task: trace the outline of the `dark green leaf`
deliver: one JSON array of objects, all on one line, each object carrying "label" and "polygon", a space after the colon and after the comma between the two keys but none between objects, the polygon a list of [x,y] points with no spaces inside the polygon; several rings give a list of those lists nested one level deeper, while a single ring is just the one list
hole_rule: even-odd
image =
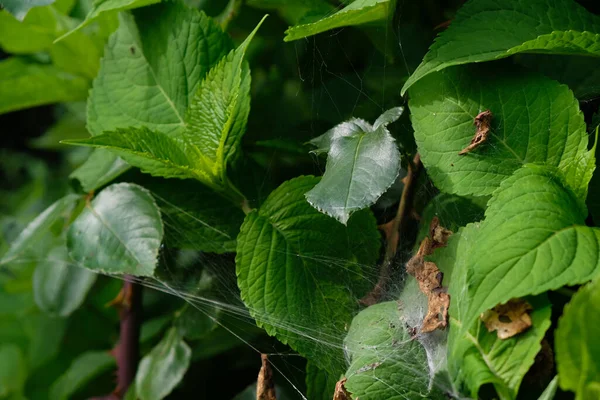
[{"label": "dark green leaf", "polygon": [[69,228],[68,235],[68,246],[71,257],[81,266],[97,272],[119,274],[131,274],[139,276],[151,276],[156,266],[159,248],[163,237],[163,227],[159,209],[148,191],[136,185],[122,183],[113,185],[103,190],[94,200],[90,202]]},{"label": "dark green leaf", "polygon": [[[333,373],[341,373],[343,362],[341,351],[333,351],[341,344],[344,327],[350,320],[357,306],[356,299],[363,295],[370,285],[364,276],[369,276],[378,255],[379,239],[374,220],[368,211],[358,213],[350,219],[347,227],[320,213],[309,205],[303,194],[315,186],[319,179],[312,177],[300,177],[286,182],[273,192],[258,210],[247,215],[238,238],[236,265],[241,296],[257,323],[281,341],[286,343],[323,369]],[[333,344],[329,346],[320,345],[321,340]],[[303,327],[310,327],[308,332],[303,332]],[[302,321],[302,327],[297,326],[298,321]]]},{"label": "dark green leaf", "polygon": [[70,178],[78,180],[82,188],[86,193],[97,189],[105,185],[130,168],[130,166],[118,156],[105,149],[95,149],[86,161],[81,166],[71,173]]},{"label": "dark green leaf", "polygon": [[420,79],[431,73],[455,65],[493,60],[506,57],[521,52],[528,52],[600,56],[600,42],[597,37],[600,32],[600,18],[588,12],[573,0],[508,0],[498,3],[493,0],[478,0],[469,2],[460,9],[450,27],[438,36],[421,64],[404,85],[402,93]]},{"label": "dark green leaf", "polygon": [[2,344],[0,347],[0,398],[13,399],[19,399],[22,394],[27,376],[27,368],[26,361],[19,347],[13,344]]},{"label": "dark green leaf", "polygon": [[140,400],[160,400],[167,396],[182,379],[189,365],[191,356],[191,350],[179,335],[176,329],[172,328],[167,333],[161,342],[147,355],[141,360],[138,369],[135,380],[137,395]]},{"label": "dark green leaf", "polygon": [[306,395],[308,399],[315,400],[331,400],[333,397],[336,384],[340,376],[335,375],[324,370],[319,369],[314,363],[308,361],[306,368],[306,382],[307,390]]},{"label": "dark green leaf", "polygon": [[[586,197],[588,183],[594,168],[594,154],[587,149],[588,138],[582,114],[577,101],[568,88],[538,74],[526,73],[519,69],[506,68],[502,71],[484,66],[453,67],[438,73],[429,75],[412,88],[410,106],[415,134],[422,160],[435,184],[442,191],[462,195],[489,195],[505,179],[525,163],[541,163],[556,167],[563,172],[568,183],[581,199]],[[488,139],[465,155],[457,154],[468,145],[475,133],[474,119],[481,111],[490,110],[492,114],[491,129]]]}]

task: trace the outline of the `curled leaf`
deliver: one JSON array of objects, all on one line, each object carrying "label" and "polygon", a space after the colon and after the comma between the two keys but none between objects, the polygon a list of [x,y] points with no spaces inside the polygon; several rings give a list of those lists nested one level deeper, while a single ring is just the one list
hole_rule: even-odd
[{"label": "curled leaf", "polygon": [[347,380],[346,378],[343,378],[337,382],[336,385],[333,400],[350,400],[351,398],[350,394],[346,391],[345,384]]},{"label": "curled leaf", "polygon": [[530,328],[532,324],[531,318],[528,312],[533,309],[531,305],[525,301],[520,299],[511,299],[505,304],[501,304],[481,314],[481,318],[485,324],[489,332],[497,331],[498,338],[503,339],[507,339],[516,335]]},{"label": "curled leaf", "polygon": [[492,116],[491,110],[487,110],[479,113],[474,119],[474,124],[477,128],[476,132],[469,145],[462,150],[457,154],[464,155],[468,153],[476,148],[487,140],[490,132],[490,127]]},{"label": "curled leaf", "polygon": [[276,400],[275,387],[273,378],[273,374],[268,358],[267,354],[261,354],[262,365],[258,376],[257,383],[256,400]]}]

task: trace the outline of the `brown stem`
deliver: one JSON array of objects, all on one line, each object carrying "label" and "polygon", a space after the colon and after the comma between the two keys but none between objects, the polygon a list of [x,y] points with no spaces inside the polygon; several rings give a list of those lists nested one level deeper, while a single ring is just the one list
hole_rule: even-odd
[{"label": "brown stem", "polygon": [[409,162],[406,178],[404,178],[404,186],[400,201],[396,215],[392,221],[385,225],[386,235],[386,248],[384,258],[380,271],[379,279],[373,290],[360,301],[366,305],[371,305],[376,303],[380,300],[389,279],[391,266],[397,251],[400,236],[407,230],[407,226],[411,213],[415,194],[416,183],[422,169],[422,164],[418,152],[411,163]]},{"label": "brown stem", "polygon": [[134,379],[136,374],[139,358],[139,339],[142,320],[142,286],[134,283],[133,277],[129,275],[125,275],[122,289],[117,297],[110,303],[119,308],[120,326],[120,337],[119,342],[113,350],[117,363],[117,385],[112,394],[106,396],[94,398],[90,400],[115,400],[123,398]]}]

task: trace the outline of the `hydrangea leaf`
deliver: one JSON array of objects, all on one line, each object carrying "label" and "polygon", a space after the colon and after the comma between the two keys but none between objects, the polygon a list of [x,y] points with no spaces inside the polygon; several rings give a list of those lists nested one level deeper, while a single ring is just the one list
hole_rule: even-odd
[{"label": "hydrangea leaf", "polygon": [[354,0],[343,8],[335,13],[329,15],[317,21],[298,25],[289,28],[286,32],[285,41],[291,41],[300,39],[340,27],[366,24],[386,20],[390,12],[393,2],[389,0]]},{"label": "hydrangea leaf", "polygon": [[92,135],[127,127],[144,127],[168,134],[183,131],[186,111],[200,83],[208,72],[232,47],[230,39],[214,22],[201,12],[186,7],[178,2],[165,2],[137,10],[130,14],[121,14],[119,28],[109,39],[98,75],[94,81],[88,104],[88,128]]},{"label": "hydrangea leaf", "polygon": [[596,281],[580,289],[572,298],[559,321],[555,336],[555,344],[557,368],[560,387],[564,390],[575,391],[577,400],[596,398],[600,384],[600,343],[596,340],[600,334],[600,326],[594,322],[600,318],[600,280]]},{"label": "hydrangea leaf", "polygon": [[238,237],[236,261],[237,276],[242,298],[259,325],[265,328],[269,334],[288,344],[320,368],[334,374],[340,374],[344,371],[341,345],[345,327],[350,321],[358,305],[356,301],[369,289],[369,282],[363,278],[378,257],[379,239],[374,219],[368,210],[357,212],[345,226],[316,210],[306,201],[304,194],[318,183],[319,179],[312,177],[299,177],[286,182],[270,194],[259,210],[247,215]]},{"label": "hydrangea leaf", "polygon": [[463,284],[457,284],[452,276],[455,293],[461,293],[461,300],[470,303],[461,309],[465,310],[460,317],[463,332],[469,329],[482,312],[513,298],[535,295],[567,285],[581,284],[594,278],[600,273],[600,229],[588,227],[584,224],[587,213],[584,205],[563,182],[557,170],[537,165],[526,165],[502,183],[489,202],[484,221],[474,229],[470,240],[461,240],[469,243],[471,250],[457,250],[456,265],[464,264],[468,274]]},{"label": "hydrangea leaf", "polygon": [[108,187],[92,200],[70,226],[67,237],[67,243],[72,259],[81,266],[98,272],[116,274],[130,274],[138,276],[152,276],[156,265],[158,253],[163,236],[163,227],[159,208],[148,191],[137,185],[120,183]]},{"label": "hydrangea leaf", "polygon": [[73,265],[67,251],[65,242],[48,252],[47,258],[38,263],[33,276],[33,288],[34,298],[39,308],[48,314],[62,317],[66,317],[81,306],[88,292],[96,280],[96,274],[86,269]]},{"label": "hydrangea leaf", "polygon": [[[428,76],[412,87],[410,106],[416,139],[422,160],[435,184],[440,190],[460,195],[489,195],[505,179],[525,163],[541,163],[556,167],[566,176],[567,182],[581,199],[586,197],[588,183],[594,168],[594,153],[587,149],[588,141],[584,120],[577,101],[567,87],[538,74],[507,67],[501,70],[485,65],[450,68]],[[481,111],[491,110],[491,129],[487,140],[465,155],[457,154],[469,144],[475,133],[474,119]]]},{"label": "hydrangea leaf", "polygon": [[306,395],[308,399],[321,400],[331,400],[333,397],[335,389],[339,376],[328,372],[328,371],[320,369],[314,364],[312,362],[308,362],[306,368],[306,382],[307,390]]},{"label": "hydrangea leaf", "polygon": [[97,189],[107,184],[130,168],[129,164],[115,154],[105,149],[98,148],[94,150],[85,162],[69,175],[69,178],[78,180],[82,188],[86,193]]},{"label": "hydrangea leaf", "polygon": [[108,352],[103,351],[99,352],[87,352],[82,354],[75,359],[68,368],[53,384],[50,388],[49,398],[52,400],[66,400],[72,397],[79,389],[83,387],[94,378],[107,371],[115,366],[115,358]]},{"label": "hydrangea leaf", "polygon": [[171,328],[160,343],[152,349],[150,353],[143,358],[140,362],[135,381],[137,397],[142,400],[160,400],[166,397],[175,387],[180,382],[189,366],[192,352],[190,348],[181,337],[175,328]]},{"label": "hydrangea leaf", "polygon": [[416,82],[429,74],[454,65],[487,61],[504,58],[516,53],[525,52],[595,56],[600,56],[600,18],[590,13],[572,0],[509,0],[499,3],[494,0],[471,0],[460,9],[449,28],[440,34],[419,66],[409,78],[402,89],[402,94]]},{"label": "hydrangea leaf", "polygon": [[347,379],[345,387],[356,398],[367,400],[387,399],[398,400],[418,398],[437,399],[445,399],[443,393],[436,388],[430,390],[429,385],[430,378],[426,352],[418,340],[413,340],[405,328],[406,324],[400,304],[394,300],[371,306],[360,312],[353,320],[344,342],[344,347],[348,355],[350,364],[345,375]]},{"label": "hydrangea leaf", "polygon": [[328,153],[326,170],[321,181],[310,191],[306,193],[306,198],[311,205],[320,211],[335,218],[345,225],[353,212],[371,206],[393,184],[398,175],[400,167],[400,155],[394,139],[386,128],[388,124],[398,119],[403,111],[402,107],[397,107],[383,113],[373,126],[362,120],[354,119],[340,124],[312,142],[319,147],[318,151]]},{"label": "hydrangea leaf", "polygon": [[88,80],[82,77],[65,72],[52,65],[34,63],[26,59],[17,56],[0,61],[0,114],[25,108],[55,103],[85,100],[89,87]]}]

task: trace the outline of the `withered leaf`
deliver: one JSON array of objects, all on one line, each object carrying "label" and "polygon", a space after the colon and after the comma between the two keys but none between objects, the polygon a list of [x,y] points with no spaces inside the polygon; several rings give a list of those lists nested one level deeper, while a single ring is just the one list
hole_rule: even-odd
[{"label": "withered leaf", "polygon": [[444,329],[447,325],[448,310],[450,302],[450,298],[442,284],[443,278],[443,274],[433,262],[425,261],[424,257],[433,253],[434,249],[446,246],[448,239],[452,232],[441,226],[437,217],[434,217],[431,222],[429,232],[429,236],[424,238],[420,245],[417,254],[410,259],[406,266],[406,270],[410,275],[414,276],[418,283],[420,291],[426,295],[428,299],[428,311],[423,321],[421,328],[421,332],[431,332],[437,329]]},{"label": "withered leaf", "polygon": [[474,118],[474,124],[476,127],[476,132],[469,145],[462,150],[457,154],[464,155],[470,152],[476,148],[487,140],[490,132],[492,114],[490,110],[485,111],[481,112]]},{"label": "withered leaf", "polygon": [[345,384],[347,380],[346,378],[343,378],[337,382],[336,385],[333,400],[351,400],[351,396],[350,395],[346,390],[345,388]]},{"label": "withered leaf", "polygon": [[492,309],[481,314],[481,318],[489,332],[497,331],[498,338],[503,339],[507,339],[516,335],[528,329],[532,324],[531,318],[528,312],[533,309],[531,305],[525,301],[520,299],[513,299],[504,304],[498,305]]},{"label": "withered leaf", "polygon": [[256,400],[276,400],[275,388],[272,370],[266,354],[261,354],[262,365],[257,379],[257,383]]}]

